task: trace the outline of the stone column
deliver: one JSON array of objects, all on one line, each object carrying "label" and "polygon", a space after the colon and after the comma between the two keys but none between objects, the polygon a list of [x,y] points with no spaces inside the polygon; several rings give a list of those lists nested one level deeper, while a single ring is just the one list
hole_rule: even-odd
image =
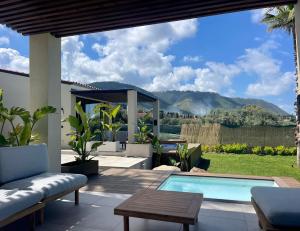
[{"label": "stone column", "polygon": [[60,172],[61,156],[61,39],[53,37],[53,36],[47,33],[48,34],[30,35],[30,103],[31,111],[33,111],[40,107],[48,105],[56,108],[57,110],[55,114],[51,114],[45,119],[44,119],[37,124],[36,131],[41,135],[41,142],[47,143],[48,147],[49,163],[49,170],[53,172]]},{"label": "stone column", "polygon": [[159,119],[160,113],[160,103],[158,99],[153,103],[153,133],[155,136],[159,136],[160,132],[160,117]]},{"label": "stone column", "polygon": [[127,93],[127,107],[128,125],[128,143],[133,143],[135,142],[135,138],[134,135],[137,131],[137,91],[132,90],[128,90]]}]

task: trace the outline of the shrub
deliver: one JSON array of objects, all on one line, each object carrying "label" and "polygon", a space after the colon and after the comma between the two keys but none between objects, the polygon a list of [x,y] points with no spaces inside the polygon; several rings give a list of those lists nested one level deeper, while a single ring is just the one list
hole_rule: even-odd
[{"label": "shrub", "polygon": [[263,154],[263,148],[260,146],[256,146],[251,149],[252,153],[258,155]]},{"label": "shrub", "polygon": [[264,149],[264,154],[269,155],[274,155],[275,153],[273,148],[269,146],[265,146]]},{"label": "shrub", "polygon": [[210,146],[208,145],[201,145],[202,152],[206,153],[209,152],[210,152]]},{"label": "shrub", "polygon": [[219,153],[223,152],[223,145],[219,144],[217,145],[215,145],[211,146],[210,151],[214,152]]},{"label": "shrub", "polygon": [[285,148],[285,147],[281,145],[282,146],[278,146],[274,148],[275,153],[278,155],[285,155],[286,153],[287,148]]},{"label": "shrub", "polygon": [[247,144],[241,144],[235,143],[237,144],[229,144],[223,145],[223,150],[226,154],[227,153],[244,154],[249,152],[249,148]]},{"label": "shrub", "polygon": [[290,147],[285,149],[285,154],[288,155],[296,155],[297,153],[297,148],[295,147]]}]

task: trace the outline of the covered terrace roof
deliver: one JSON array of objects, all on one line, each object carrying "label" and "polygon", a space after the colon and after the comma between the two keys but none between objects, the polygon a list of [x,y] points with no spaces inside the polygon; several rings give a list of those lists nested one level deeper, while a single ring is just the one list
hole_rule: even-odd
[{"label": "covered terrace roof", "polygon": [[72,94],[78,97],[85,99],[91,103],[100,102],[102,101],[116,103],[127,103],[127,93],[129,90],[133,90],[137,91],[137,100],[140,102],[154,102],[158,99],[155,96],[138,91],[135,89],[120,89],[116,90],[71,90],[71,94]]},{"label": "covered terrace roof", "polygon": [[175,0],[76,0],[4,0],[0,2],[0,24],[4,24],[9,27],[25,35],[45,33],[50,33],[57,37],[59,37],[97,32],[165,22],[206,16],[237,11],[268,7],[292,3],[296,3],[298,0]]}]

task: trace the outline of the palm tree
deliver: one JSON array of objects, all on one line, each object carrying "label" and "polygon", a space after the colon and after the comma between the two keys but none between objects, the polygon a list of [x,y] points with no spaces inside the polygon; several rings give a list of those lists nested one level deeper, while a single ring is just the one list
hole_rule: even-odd
[{"label": "palm tree", "polygon": [[[265,14],[261,21],[267,25],[270,32],[276,29],[279,29],[285,31],[290,35],[291,35],[293,40],[294,54],[295,73],[296,87],[296,96],[297,94],[296,102],[296,106],[295,110],[296,110],[297,125],[295,134],[296,136],[296,143],[299,147],[300,144],[298,140],[300,123],[299,121],[300,117],[300,96],[299,96],[297,91],[298,87],[298,80],[297,57],[297,49],[296,41],[295,18],[295,12],[293,3],[288,5],[284,6],[280,6],[268,9]],[[300,167],[300,148],[298,147],[297,150],[297,166]]]}]

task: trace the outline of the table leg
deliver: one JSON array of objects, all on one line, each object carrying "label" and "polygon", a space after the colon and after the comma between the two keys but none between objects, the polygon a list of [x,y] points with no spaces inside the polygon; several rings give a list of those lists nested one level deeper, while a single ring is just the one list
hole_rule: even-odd
[{"label": "table leg", "polygon": [[183,231],[189,231],[189,224],[183,224]]},{"label": "table leg", "polygon": [[129,217],[128,216],[124,216],[123,218],[124,226],[124,231],[129,231]]}]

